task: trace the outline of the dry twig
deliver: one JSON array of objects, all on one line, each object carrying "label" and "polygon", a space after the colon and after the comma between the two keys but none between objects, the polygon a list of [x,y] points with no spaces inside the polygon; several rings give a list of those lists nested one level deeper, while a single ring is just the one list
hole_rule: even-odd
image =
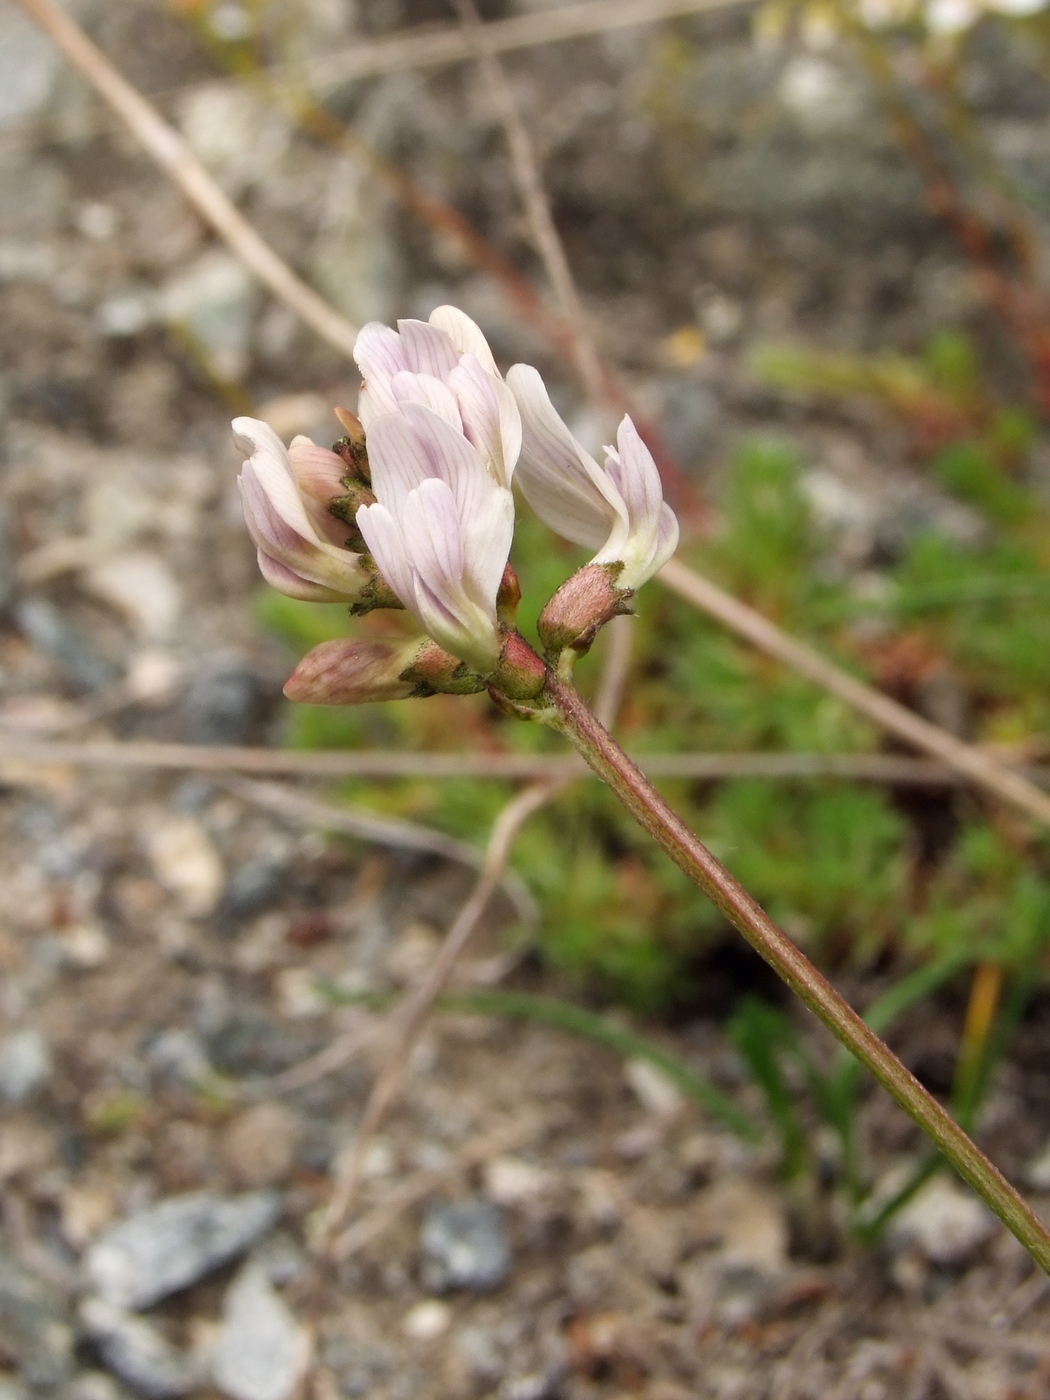
[{"label": "dry twig", "polygon": [[[587,0],[484,24],[485,42],[492,53],[513,51],[560,41],[603,34],[616,29],[652,24],[680,17],[748,6],[753,0]],[[323,90],[348,81],[398,71],[456,63],[471,59],[475,50],[459,26],[414,29],[379,39],[356,42],[353,48],[307,63],[301,75],[313,90]],[[280,82],[281,69],[270,70],[269,76]]]},{"label": "dry twig", "polygon": [[1050,798],[1025,778],[975,746],[965,743],[867,684],[861,682],[677,559],[672,559],[657,576],[677,594],[730,629],[869,718],[885,730],[941,760],[984,789],[1050,826]]},{"label": "dry twig", "polygon": [[[15,737],[0,738],[0,772],[6,762],[26,766],[64,765],[115,769],[190,771],[219,774],[235,773],[323,780],[340,779],[467,778],[506,781],[594,777],[574,753],[558,754],[415,752],[400,750],[275,750],[259,747],[213,746],[145,741],[62,741]],[[756,778],[784,781],[834,779],[933,788],[966,784],[969,778],[942,762],[898,755],[804,752],[650,752],[634,756],[648,777],[708,781]],[[1050,772],[1041,766],[1017,768],[1031,783],[1050,783]]]},{"label": "dry twig", "polygon": [[473,51],[491,100],[503,128],[509,151],[513,175],[521,197],[534,245],[542,260],[562,314],[573,333],[573,353],[578,373],[595,407],[599,410],[605,398],[605,376],[593,338],[588,330],[582,304],[562,241],[558,233],[544,188],[534,145],[518,111],[506,77],[473,0],[451,0],[461,20],[464,35]]}]

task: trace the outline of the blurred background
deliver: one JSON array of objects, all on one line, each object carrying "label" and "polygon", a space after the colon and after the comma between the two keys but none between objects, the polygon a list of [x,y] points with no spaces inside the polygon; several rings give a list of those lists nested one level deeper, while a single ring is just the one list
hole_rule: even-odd
[{"label": "blurred background", "polygon": [[[0,1400],[116,1400],[221,1393],[235,1400],[499,1396],[503,1399],[1036,1400],[1050,1387],[1047,1290],[1022,1253],[928,1155],[917,1130],[845,1064],[729,928],[589,778],[532,817],[516,843],[507,880],[412,1057],[403,1094],[368,1146],[345,1257],[322,1267],[308,1247],[380,1067],[384,1010],[422,979],[472,882],[471,861],[518,784],[483,775],[250,783],[227,774],[25,759],[30,739],[483,755],[563,753],[557,737],[501,717],[484,696],[335,710],[289,706],[280,689],[299,656],[324,638],[390,627],[264,591],[241,519],[229,418],[246,413],[327,444],[341,434],[331,406],[355,406],[356,369],[259,285],[13,0],[0,0],[0,969]],[[541,171],[607,381],[604,398],[587,394],[532,231],[497,109],[451,8],[434,0],[79,0],[67,10],[174,125],[267,242],[353,323],[419,317],[450,301],[478,320],[501,364],[535,363],[579,439],[596,451],[626,407],[645,430],[684,528],[679,558],[939,726],[1041,776],[1050,737],[1050,314],[1043,267],[1050,194],[1050,21],[1035,0],[902,0],[489,3],[482,10]],[[1050,1044],[1046,1020],[1050,850],[1039,824],[923,766],[869,722],[652,582],[639,600],[616,734],[636,756],[740,755],[739,777],[659,779],[693,827],[1039,1205],[1050,1206]],[[525,625],[581,559],[522,509],[515,549]],[[593,694],[609,644],[604,637],[580,672]],[[165,1217],[157,1202],[199,1192]]]}]

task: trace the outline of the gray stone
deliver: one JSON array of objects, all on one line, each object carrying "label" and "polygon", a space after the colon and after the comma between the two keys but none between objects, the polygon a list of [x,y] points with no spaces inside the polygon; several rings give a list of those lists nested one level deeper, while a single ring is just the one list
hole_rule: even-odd
[{"label": "gray stone", "polygon": [[92,1246],[84,1259],[87,1278],[105,1301],[116,1308],[142,1309],[194,1283],[241,1254],[272,1227],[280,1211],[280,1199],[274,1191],[258,1191],[230,1198],[205,1191],[172,1197],[109,1228]]},{"label": "gray stone", "polygon": [[[87,1370],[76,1375],[64,1392],[62,1400],[127,1400],[128,1392],[113,1376],[103,1370]],[[1,1393],[0,1400],[4,1400]]]},{"label": "gray stone", "polygon": [[511,1266],[511,1255],[501,1212],[495,1204],[485,1198],[474,1198],[459,1203],[434,1205],[427,1213],[422,1230],[421,1243],[424,1256],[423,1279],[425,1287],[437,1290],[461,1288],[485,1291],[499,1287],[507,1277]]},{"label": "gray stone", "polygon": [[174,1348],[154,1325],[141,1318],[130,1315],[98,1298],[88,1298],[81,1306],[81,1321],[86,1334],[91,1338],[104,1365],[137,1394],[148,1400],[173,1400],[193,1389],[198,1379],[196,1369],[188,1358]]},{"label": "gray stone", "polygon": [[57,50],[36,25],[10,0],[0,0],[0,33],[4,37],[0,47],[0,128],[35,117],[46,105],[52,93],[61,61]]},{"label": "gray stone", "polygon": [[0,1353],[8,1364],[13,1364],[22,1382],[30,1388],[49,1388],[65,1383],[72,1371],[74,1334],[62,1295],[10,1258],[0,1254]]},{"label": "gray stone", "polygon": [[206,252],[165,286],[161,294],[161,306],[166,321],[189,336],[214,374],[224,380],[238,382],[247,374],[259,294],[257,284],[238,259],[223,250],[213,248]]},{"label": "gray stone", "polygon": [[91,644],[50,601],[39,597],[27,597],[18,602],[14,609],[15,622],[28,640],[54,660],[74,684],[86,690],[98,689],[116,680],[119,672],[112,663],[100,656]]},{"label": "gray stone", "polygon": [[13,1032],[0,1041],[0,1098],[11,1104],[20,1104],[29,1100],[44,1087],[51,1075],[53,1067],[50,1047],[42,1034],[34,1028],[26,1028]]},{"label": "gray stone", "polygon": [[891,1223],[888,1240],[893,1249],[914,1247],[928,1262],[939,1265],[960,1266],[966,1264],[974,1255],[1000,1228],[995,1218],[983,1203],[969,1190],[947,1178],[935,1177],[904,1207]]},{"label": "gray stone", "polygon": [[226,1296],[223,1322],[212,1361],[212,1377],[217,1387],[233,1400],[288,1400],[295,1390],[307,1364],[309,1351],[307,1335],[270,1284],[265,1271],[257,1265],[249,1264],[236,1278]]},{"label": "gray stone", "polygon": [[184,701],[184,736],[187,742],[206,744],[238,744],[245,741],[258,710],[261,690],[259,677],[239,663],[230,662],[206,669],[195,677],[188,686]]},{"label": "gray stone", "polygon": [[206,1079],[213,1072],[204,1045],[194,1032],[183,1029],[168,1029],[160,1033],[147,1047],[146,1056],[150,1068],[158,1077],[167,1082],[191,1087]]}]

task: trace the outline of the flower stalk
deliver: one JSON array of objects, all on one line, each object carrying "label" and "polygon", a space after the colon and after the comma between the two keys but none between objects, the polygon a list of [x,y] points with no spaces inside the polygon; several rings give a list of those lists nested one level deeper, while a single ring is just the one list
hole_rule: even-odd
[{"label": "flower stalk", "polygon": [[922,1085],[682,821],[597,720],[573,686],[550,672],[544,694],[553,712],[551,719],[643,828],[711,900],[777,974],[925,1132],[951,1164],[1049,1275],[1050,1271],[1050,1230],[935,1098]]}]

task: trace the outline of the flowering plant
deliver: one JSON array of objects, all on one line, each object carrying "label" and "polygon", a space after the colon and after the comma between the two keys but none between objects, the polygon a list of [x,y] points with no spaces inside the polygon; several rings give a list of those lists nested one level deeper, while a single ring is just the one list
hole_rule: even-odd
[{"label": "flowering plant", "polygon": [[[438,307],[427,322],[403,320],[396,331],[375,323],[361,331],[354,353],[365,378],[356,417],[337,410],[348,434],[330,451],[298,437],[287,451],[266,424],[242,417],[233,428],[248,454],[240,480],[247,522],[266,581],[294,598],[350,603],[352,613],[401,606],[421,629],[414,640],[329,641],[308,654],[285,687],[289,697],[322,705],[487,690],[505,710],[557,726],[635,818],[809,1007],[906,1110],[1049,1273],[1050,1232],[979,1149],[678,817],[601,725],[571,684],[573,659],[672,555],[678,542],[678,523],[663,498],[658,468],[630,419],[625,416],[602,467],[578,443],[554,408],[536,370],[515,365],[503,380],[482,331],[459,310]],[[545,655],[537,655],[513,625],[521,593],[508,562],[514,524],[513,479],[537,514],[557,533],[597,552],[552,595],[537,623]]]}]

